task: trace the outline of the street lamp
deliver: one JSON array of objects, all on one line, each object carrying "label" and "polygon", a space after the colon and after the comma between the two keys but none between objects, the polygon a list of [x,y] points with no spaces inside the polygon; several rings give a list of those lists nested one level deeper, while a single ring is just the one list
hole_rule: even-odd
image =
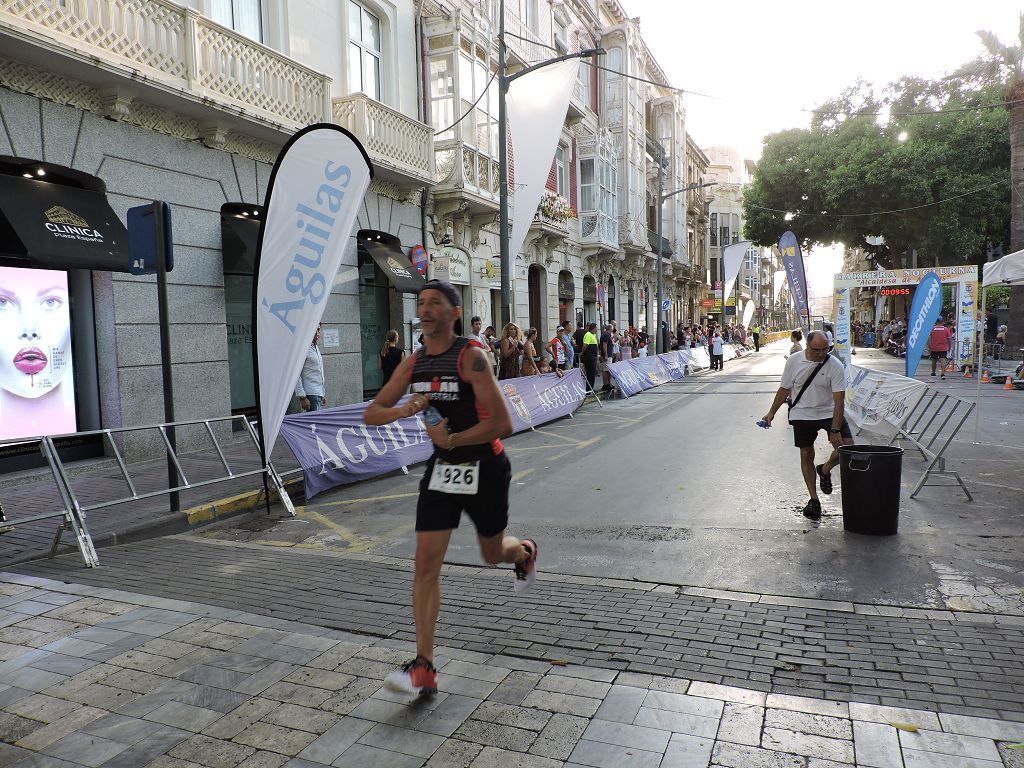
[{"label": "street lamp", "polygon": [[505,0],[499,0],[499,56],[497,76],[498,80],[499,166],[499,211],[501,278],[501,294],[502,324],[507,325],[511,320],[511,280],[512,260],[510,252],[510,239],[508,215],[508,164],[506,110],[506,95],[510,84],[516,79],[545,66],[575,58],[584,58],[604,54],[605,50],[601,48],[588,49],[556,57],[538,62],[521,70],[510,76],[506,74],[505,43]]},{"label": "street lamp", "polygon": [[658,195],[657,218],[658,257],[657,272],[657,308],[656,350],[658,354],[665,353],[667,346],[667,329],[664,322],[663,291],[663,203],[672,196],[696,189],[713,186],[718,182],[699,183],[695,182],[667,193],[663,193],[663,173],[666,153],[660,143],[654,142],[654,146],[658,149],[659,154],[658,163]]}]

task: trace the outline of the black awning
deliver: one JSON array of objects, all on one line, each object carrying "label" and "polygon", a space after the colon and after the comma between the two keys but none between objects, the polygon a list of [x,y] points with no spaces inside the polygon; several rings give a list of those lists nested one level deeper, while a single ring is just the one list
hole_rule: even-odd
[{"label": "black awning", "polygon": [[[654,254],[657,255],[659,250],[658,247],[659,239],[656,231],[648,229],[648,242]],[[662,236],[661,240],[663,257],[668,257],[673,255],[673,250],[670,241]]]},{"label": "black awning", "polygon": [[66,270],[71,269],[130,272],[131,266],[126,228],[110,207],[103,192],[44,180],[39,177],[27,178],[23,175],[0,174],[0,266],[23,267]]},{"label": "black awning", "polygon": [[423,278],[411,264],[409,259],[397,245],[383,241],[359,238],[359,247],[365,249],[399,292],[406,293],[418,293],[425,283]]},{"label": "black awning", "polygon": [[237,203],[228,203],[221,206],[222,249],[225,273],[250,275],[254,273],[260,227],[263,214],[262,206]]}]

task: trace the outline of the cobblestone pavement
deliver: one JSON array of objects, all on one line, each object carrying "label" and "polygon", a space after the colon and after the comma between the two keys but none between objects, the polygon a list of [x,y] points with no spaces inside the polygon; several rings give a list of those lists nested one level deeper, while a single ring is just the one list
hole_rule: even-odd
[{"label": "cobblestone pavement", "polygon": [[[758,692],[927,710],[950,715],[982,716],[1024,722],[1024,619],[1018,616],[973,614],[749,594],[543,573],[530,594],[512,596],[507,569],[446,566],[438,642],[462,650],[550,662],[561,661],[604,669],[610,683],[618,671],[734,686]],[[335,556],[249,545],[206,542],[189,535],[106,549],[102,568],[84,570],[74,556],[18,566],[22,573],[168,598],[181,598],[281,619],[399,641],[411,641],[411,562],[377,555]]]},{"label": "cobblestone pavement", "polygon": [[1003,768],[1020,765],[1010,747],[1024,740],[1024,723],[774,693],[628,671],[533,660],[450,647],[438,648],[439,694],[419,699],[381,690],[381,676],[411,656],[410,643],[372,638],[205,604],[11,574],[0,574],[0,656],[0,766],[167,768],[313,768],[331,765],[341,768],[577,768],[689,768],[709,765],[724,768],[835,768],[856,765],[884,768]]}]

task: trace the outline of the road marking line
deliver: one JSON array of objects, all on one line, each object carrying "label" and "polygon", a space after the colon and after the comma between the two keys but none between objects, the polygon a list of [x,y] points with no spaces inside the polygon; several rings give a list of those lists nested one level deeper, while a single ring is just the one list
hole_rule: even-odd
[{"label": "road marking line", "polygon": [[511,482],[516,482],[527,476],[535,471],[535,468],[527,468],[516,473],[511,476]]},{"label": "road marking line", "polygon": [[[317,507],[343,506],[385,500],[407,498],[418,496],[419,490],[407,493],[393,494],[355,499],[318,502]],[[299,514],[300,507],[296,507],[297,514]]]}]

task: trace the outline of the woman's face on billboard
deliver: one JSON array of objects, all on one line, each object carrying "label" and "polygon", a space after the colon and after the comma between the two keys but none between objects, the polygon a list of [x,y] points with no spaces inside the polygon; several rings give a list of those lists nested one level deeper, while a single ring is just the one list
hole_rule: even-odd
[{"label": "woman's face on billboard", "polygon": [[24,398],[37,398],[47,393],[63,381],[70,367],[71,359],[69,305],[66,273],[60,271],[10,268],[0,268],[0,388]]}]

